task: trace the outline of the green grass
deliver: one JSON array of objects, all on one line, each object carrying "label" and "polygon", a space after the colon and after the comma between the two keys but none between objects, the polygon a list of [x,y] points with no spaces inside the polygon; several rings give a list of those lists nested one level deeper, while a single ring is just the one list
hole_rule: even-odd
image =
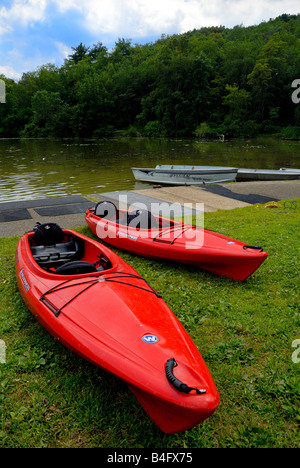
[{"label": "green grass", "polygon": [[[86,362],[55,341],[39,324],[23,303],[16,286],[14,267],[14,255],[18,238],[0,239],[0,338],[6,343],[6,364],[0,364],[0,446],[6,448],[29,447],[176,448],[249,447],[299,447],[299,399],[300,365],[292,362],[292,343],[300,338],[299,281],[299,246],[300,200],[296,200],[297,206],[288,203],[278,208],[266,208],[260,205],[231,211],[221,211],[205,215],[205,226],[251,244],[262,245],[270,257],[247,282],[236,282],[187,266],[146,260],[127,253],[117,252],[129,263],[159,292],[192,337],[210,369],[220,393],[221,403],[215,414],[202,424],[182,434],[164,435],[151,421],[123,382]],[[80,232],[93,237],[88,228],[80,228]]]}]

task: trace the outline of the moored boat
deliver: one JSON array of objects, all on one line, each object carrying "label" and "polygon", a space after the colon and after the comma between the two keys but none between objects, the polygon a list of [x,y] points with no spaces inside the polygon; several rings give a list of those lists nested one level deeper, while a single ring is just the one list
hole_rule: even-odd
[{"label": "moored boat", "polygon": [[118,248],[129,251],[138,255],[150,258],[160,259],[190,264],[217,274],[237,280],[244,280],[254,273],[266,259],[268,255],[261,247],[253,246],[212,231],[179,221],[175,221],[152,214],[145,210],[138,210],[132,213],[125,210],[118,210],[112,202],[101,202],[86,212],[85,219],[92,232],[102,240]]},{"label": "moored boat", "polygon": [[143,278],[117,255],[99,243],[71,230],[63,230],[55,224],[47,223],[22,236],[16,250],[16,273],[19,290],[27,306],[44,327],[63,344],[87,360],[124,380],[153,420],[164,432],[171,433],[184,431],[200,423],[214,413],[219,403],[219,395],[212,377],[197,348],[187,333],[163,300]]},{"label": "moored boat", "polygon": [[177,165],[157,165],[156,168],[132,168],[132,171],[136,180],[145,182],[174,185],[198,185],[215,183],[232,182],[236,180],[237,172],[237,168],[217,166],[199,166]]},{"label": "moored boat", "polygon": [[284,171],[290,173],[297,173],[295,174],[300,175],[300,169],[294,168],[280,168],[280,171]]},{"label": "moored boat", "polygon": [[259,169],[246,169],[240,168],[242,169],[238,169],[237,176],[237,181],[258,180],[264,181],[289,180],[293,180],[300,179],[300,169],[294,169],[280,168],[279,170]]}]

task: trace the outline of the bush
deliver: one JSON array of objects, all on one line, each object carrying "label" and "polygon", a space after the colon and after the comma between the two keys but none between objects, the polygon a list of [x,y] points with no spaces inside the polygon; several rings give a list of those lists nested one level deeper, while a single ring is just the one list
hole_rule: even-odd
[{"label": "bush", "polygon": [[202,122],[196,129],[194,133],[196,137],[201,139],[202,138],[209,137],[213,135],[215,133],[206,122]]},{"label": "bush", "polygon": [[300,139],[300,128],[295,126],[289,126],[282,129],[280,135],[282,138],[289,139]]},{"label": "bush", "polygon": [[96,137],[108,137],[113,135],[115,131],[114,127],[112,125],[108,125],[97,129],[97,130],[94,131],[93,136]]},{"label": "bush", "polygon": [[143,133],[144,136],[151,137],[159,137],[161,134],[161,125],[159,121],[149,121],[144,128]]}]

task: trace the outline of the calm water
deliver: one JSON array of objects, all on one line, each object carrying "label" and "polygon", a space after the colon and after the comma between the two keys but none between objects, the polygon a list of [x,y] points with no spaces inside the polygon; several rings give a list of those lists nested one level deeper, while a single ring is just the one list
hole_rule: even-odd
[{"label": "calm water", "polygon": [[152,139],[68,140],[26,140],[10,139],[0,140],[0,202],[42,198],[48,197],[81,194],[86,195],[117,190],[128,190],[146,188],[148,184],[136,182],[130,167],[151,167],[161,164],[221,165],[228,166],[276,169],[284,167],[300,168],[300,142],[282,141],[266,138],[244,140],[204,142],[192,140]]}]

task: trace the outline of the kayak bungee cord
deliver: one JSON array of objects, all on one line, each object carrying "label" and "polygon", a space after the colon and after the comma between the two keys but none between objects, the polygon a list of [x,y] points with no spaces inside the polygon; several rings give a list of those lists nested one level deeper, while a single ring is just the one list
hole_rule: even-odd
[{"label": "kayak bungee cord", "polygon": [[[158,298],[162,298],[148,283],[145,279],[140,276],[129,273],[112,272],[108,275],[119,275],[117,276],[112,276],[100,275],[87,278],[87,281],[80,282],[73,282],[77,279],[73,278],[63,282],[47,291],[40,297],[40,301],[44,303],[54,314],[57,318],[63,309],[81,295],[93,286],[102,282],[112,282],[134,287],[145,291],[154,294]],[[51,294],[59,291],[65,289],[82,285],[88,285],[68,301],[59,309],[48,299],[45,297]],[[123,281],[119,281],[120,278],[127,278],[141,280],[146,283],[149,289],[129,282]],[[74,283],[70,284],[72,282]]]},{"label": "kayak bungee cord", "polygon": [[[173,245],[178,238],[184,233],[189,230],[194,228],[194,226],[191,226],[183,228],[180,225],[180,227],[175,229],[169,230],[169,233],[167,230],[163,231],[160,232],[157,236],[153,238],[153,241],[159,242],[163,242],[170,243],[170,245]],[[163,239],[162,237],[163,235],[168,233],[170,234],[175,232],[175,230],[180,231],[179,233],[172,241],[167,239]]]}]

